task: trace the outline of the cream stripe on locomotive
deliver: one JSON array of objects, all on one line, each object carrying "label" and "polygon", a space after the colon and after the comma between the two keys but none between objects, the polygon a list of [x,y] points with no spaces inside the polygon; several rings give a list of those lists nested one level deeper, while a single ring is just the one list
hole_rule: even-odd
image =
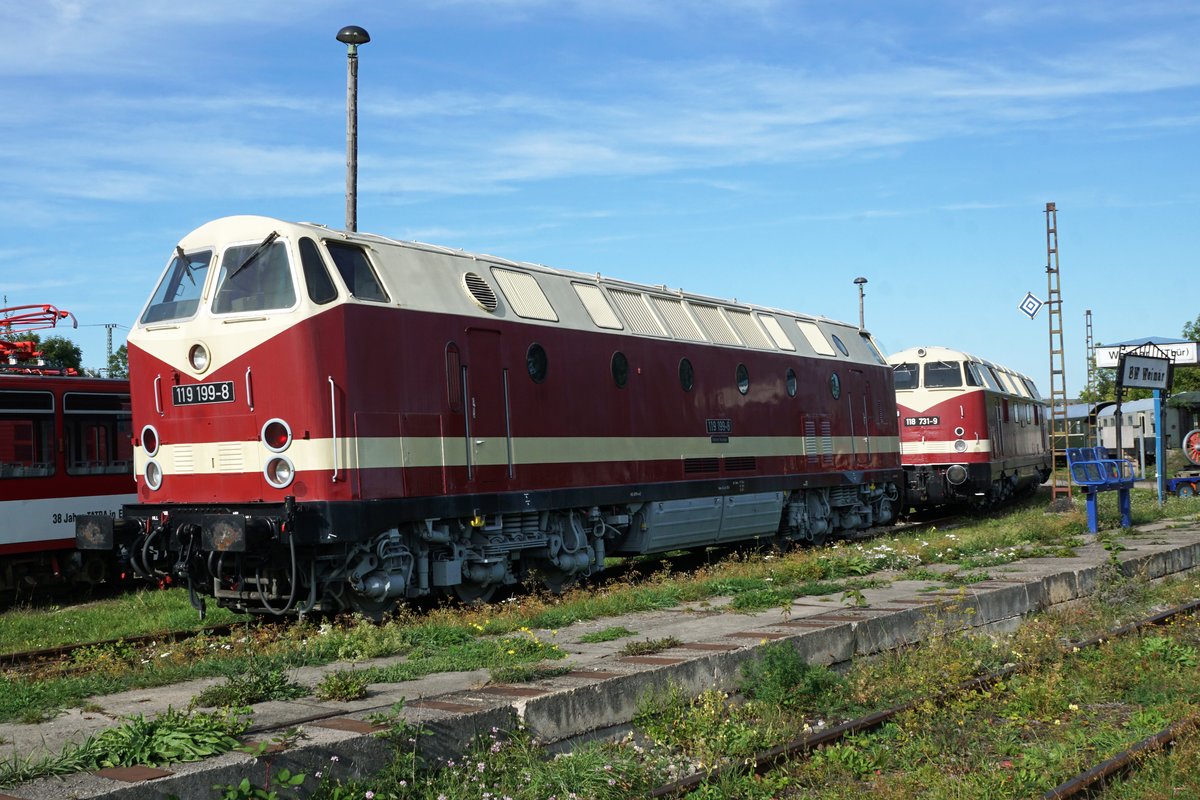
[{"label": "cream stripe on locomotive", "polygon": [[[512,443],[513,465],[654,461],[716,457],[841,456],[895,454],[901,449],[898,437],[873,436],[869,437],[829,437],[826,444],[818,440],[814,452],[808,453],[804,437],[741,437],[719,446],[702,437],[605,437],[513,438]],[[338,437],[339,463],[344,468],[463,467],[468,464],[466,443],[462,437]],[[235,474],[260,471],[267,460],[275,455],[256,441],[162,445],[154,458],[168,474]],[[333,439],[295,440],[285,454],[300,472],[333,469]],[[477,466],[508,465],[508,447],[504,437],[497,437],[488,446],[475,449],[470,462]],[[148,458],[140,446],[135,453],[136,474],[143,475]]]},{"label": "cream stripe on locomotive", "polygon": [[968,448],[960,453],[954,449],[954,441],[948,440],[935,440],[920,442],[902,442],[900,448],[901,456],[928,454],[950,454],[958,456],[975,453],[990,453],[992,449],[990,440],[984,439],[979,441],[965,440]]}]

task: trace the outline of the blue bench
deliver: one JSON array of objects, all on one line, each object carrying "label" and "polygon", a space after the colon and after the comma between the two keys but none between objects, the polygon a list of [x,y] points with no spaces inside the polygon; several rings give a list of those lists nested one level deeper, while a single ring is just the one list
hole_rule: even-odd
[{"label": "blue bench", "polygon": [[1067,448],[1067,457],[1071,480],[1087,492],[1087,512],[1089,531],[1096,534],[1098,527],[1097,496],[1101,491],[1118,491],[1118,504],[1122,527],[1132,527],[1130,489],[1134,486],[1135,476],[1133,463],[1127,459],[1109,458],[1103,446],[1088,448]]}]

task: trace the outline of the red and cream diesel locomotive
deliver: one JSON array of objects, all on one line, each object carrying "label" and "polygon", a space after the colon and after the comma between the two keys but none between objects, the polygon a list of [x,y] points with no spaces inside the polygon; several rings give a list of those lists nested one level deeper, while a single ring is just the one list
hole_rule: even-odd
[{"label": "red and cream diesel locomotive", "polygon": [[1003,502],[1023,490],[1031,489],[1048,479],[1052,466],[1046,419],[1046,405],[1031,378],[963,352],[941,347],[915,347],[890,355],[887,360],[893,365],[903,465],[906,476],[906,504],[915,506],[965,504],[980,507]]},{"label": "red and cream diesel locomotive", "polygon": [[129,547],[139,570],[184,581],[200,608],[206,595],[231,608],[279,614],[350,609],[381,615],[407,598],[438,594],[485,600],[498,587],[535,577],[554,589],[603,569],[605,555],[650,553],[755,539],[818,541],[842,531],[889,523],[898,513],[903,479],[891,369],[866,331],[827,319],[311,224],[242,215],[212,221],[183,238],[128,338],[138,502],[125,508],[124,520],[86,516],[76,523],[80,548]]}]

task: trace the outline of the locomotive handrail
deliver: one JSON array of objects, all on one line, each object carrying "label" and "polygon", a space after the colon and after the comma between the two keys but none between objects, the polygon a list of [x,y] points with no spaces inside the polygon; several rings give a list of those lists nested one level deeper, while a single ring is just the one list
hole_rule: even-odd
[{"label": "locomotive handrail", "polygon": [[336,385],[332,376],[328,376],[328,381],[330,386],[332,429],[333,460],[334,464],[333,474],[331,480],[336,482],[338,478],[340,469],[340,465],[338,449],[337,422],[336,391]]},{"label": "locomotive handrail", "polygon": [[248,407],[251,412],[254,409],[252,392],[251,377],[251,367],[247,367],[245,375],[245,381]]},{"label": "locomotive handrail", "polygon": [[160,390],[161,378],[161,374],[156,376],[153,386],[154,386],[154,395],[156,411],[160,416],[164,415],[161,402]]}]

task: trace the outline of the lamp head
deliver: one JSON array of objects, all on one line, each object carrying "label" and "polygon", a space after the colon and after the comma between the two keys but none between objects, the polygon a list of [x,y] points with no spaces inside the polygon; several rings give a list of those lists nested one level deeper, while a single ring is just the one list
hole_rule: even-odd
[{"label": "lamp head", "polygon": [[371,40],[367,31],[363,27],[351,25],[342,28],[336,35],[337,40],[348,45],[352,51],[359,45],[367,43]]}]

